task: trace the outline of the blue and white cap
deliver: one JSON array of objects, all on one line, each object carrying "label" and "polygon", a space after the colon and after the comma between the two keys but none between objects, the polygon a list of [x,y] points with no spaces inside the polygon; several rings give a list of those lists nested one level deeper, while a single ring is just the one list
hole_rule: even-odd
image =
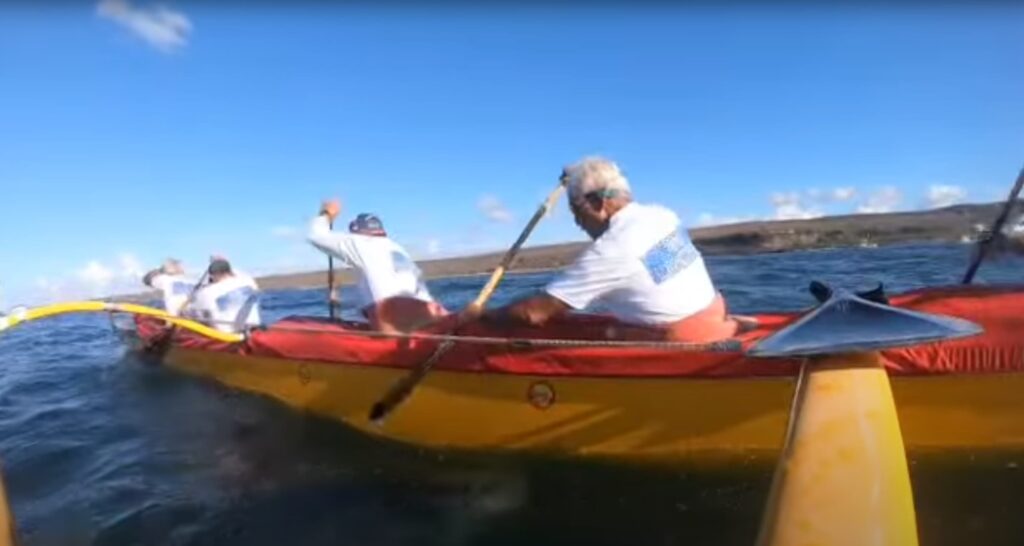
[{"label": "blue and white cap", "polygon": [[378,217],[371,213],[360,213],[349,225],[349,231],[358,234],[376,236],[385,236],[387,235],[382,223]]}]

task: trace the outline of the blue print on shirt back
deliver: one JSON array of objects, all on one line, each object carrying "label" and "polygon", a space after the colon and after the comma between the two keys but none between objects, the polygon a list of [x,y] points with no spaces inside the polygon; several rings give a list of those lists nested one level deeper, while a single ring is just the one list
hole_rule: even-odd
[{"label": "blue print on shirt back", "polygon": [[678,231],[671,233],[648,250],[641,258],[642,262],[655,283],[660,284],[693,263],[698,258],[698,253],[688,236]]},{"label": "blue print on shirt back", "polygon": [[172,283],[171,288],[171,293],[174,295],[189,295],[192,290],[192,284],[185,282],[177,281]]},{"label": "blue print on shirt back", "polygon": [[252,287],[244,286],[226,293],[214,300],[217,307],[221,312],[225,312],[232,308],[236,309],[241,308],[250,300],[255,292]]},{"label": "blue print on shirt back", "polygon": [[405,254],[395,251],[391,253],[394,271],[397,273],[411,273],[416,274],[418,273],[418,269],[412,261]]},{"label": "blue print on shirt back", "polygon": [[412,275],[415,279],[417,285],[414,293],[405,295],[411,296],[415,296],[426,291],[425,283],[423,283],[421,270],[418,267],[408,256],[400,252],[394,251],[391,254],[394,270],[397,274],[403,274],[407,273]]}]

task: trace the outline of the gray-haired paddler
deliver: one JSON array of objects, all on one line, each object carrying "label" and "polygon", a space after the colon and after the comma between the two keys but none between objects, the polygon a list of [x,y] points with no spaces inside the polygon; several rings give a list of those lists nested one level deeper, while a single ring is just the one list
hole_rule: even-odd
[{"label": "gray-haired paddler", "polygon": [[540,325],[552,317],[573,310],[599,311],[613,315],[624,323],[667,328],[667,338],[682,341],[710,341],[731,337],[737,330],[737,323],[727,316],[725,303],[709,276],[700,252],[695,248],[676,214],[664,207],[634,202],[630,183],[616,164],[608,159],[591,156],[565,168],[570,209],[577,224],[593,241],[575,261],[544,288],[542,293],[486,314],[491,318],[504,318]]}]

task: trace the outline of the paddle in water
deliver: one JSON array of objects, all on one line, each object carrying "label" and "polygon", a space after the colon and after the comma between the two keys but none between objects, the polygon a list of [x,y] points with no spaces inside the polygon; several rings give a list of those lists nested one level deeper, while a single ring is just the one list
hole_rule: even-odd
[{"label": "paddle in water", "polygon": [[[477,297],[460,313],[452,330],[479,316],[521,248],[541,219],[552,209],[566,186],[567,178],[564,172],[557,186],[540,206],[517,239],[506,253]],[[441,357],[449,351],[454,344],[450,339],[440,344],[430,356],[418,365],[408,374],[392,385],[382,398],[372,406],[369,415],[370,420],[380,425],[387,416],[408,397]]]},{"label": "paddle in water", "polygon": [[994,242],[1002,236],[1002,231],[1017,201],[1019,195],[1024,184],[1024,168],[1022,168],[1019,174],[1007,200],[1002,210],[996,219],[991,230],[985,236],[981,238],[977,247],[977,251],[962,280],[962,284],[969,284],[971,283],[987,252]]}]

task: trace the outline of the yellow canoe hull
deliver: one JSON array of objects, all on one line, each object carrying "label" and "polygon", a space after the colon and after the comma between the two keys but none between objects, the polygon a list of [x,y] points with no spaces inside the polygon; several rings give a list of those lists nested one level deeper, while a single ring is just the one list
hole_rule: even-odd
[{"label": "yellow canoe hull", "polygon": [[[297,409],[334,419],[366,433],[429,448],[583,456],[644,462],[718,464],[766,456],[774,459],[782,447],[797,378],[793,377],[708,379],[547,377],[523,375],[434,371],[381,427],[367,420],[369,408],[388,387],[406,373],[403,369],[278,359],[173,347],[163,358],[168,366],[236,388],[268,396]],[[905,444],[909,452],[963,450],[1006,450],[1024,448],[1024,372],[893,377],[892,385]]]}]

